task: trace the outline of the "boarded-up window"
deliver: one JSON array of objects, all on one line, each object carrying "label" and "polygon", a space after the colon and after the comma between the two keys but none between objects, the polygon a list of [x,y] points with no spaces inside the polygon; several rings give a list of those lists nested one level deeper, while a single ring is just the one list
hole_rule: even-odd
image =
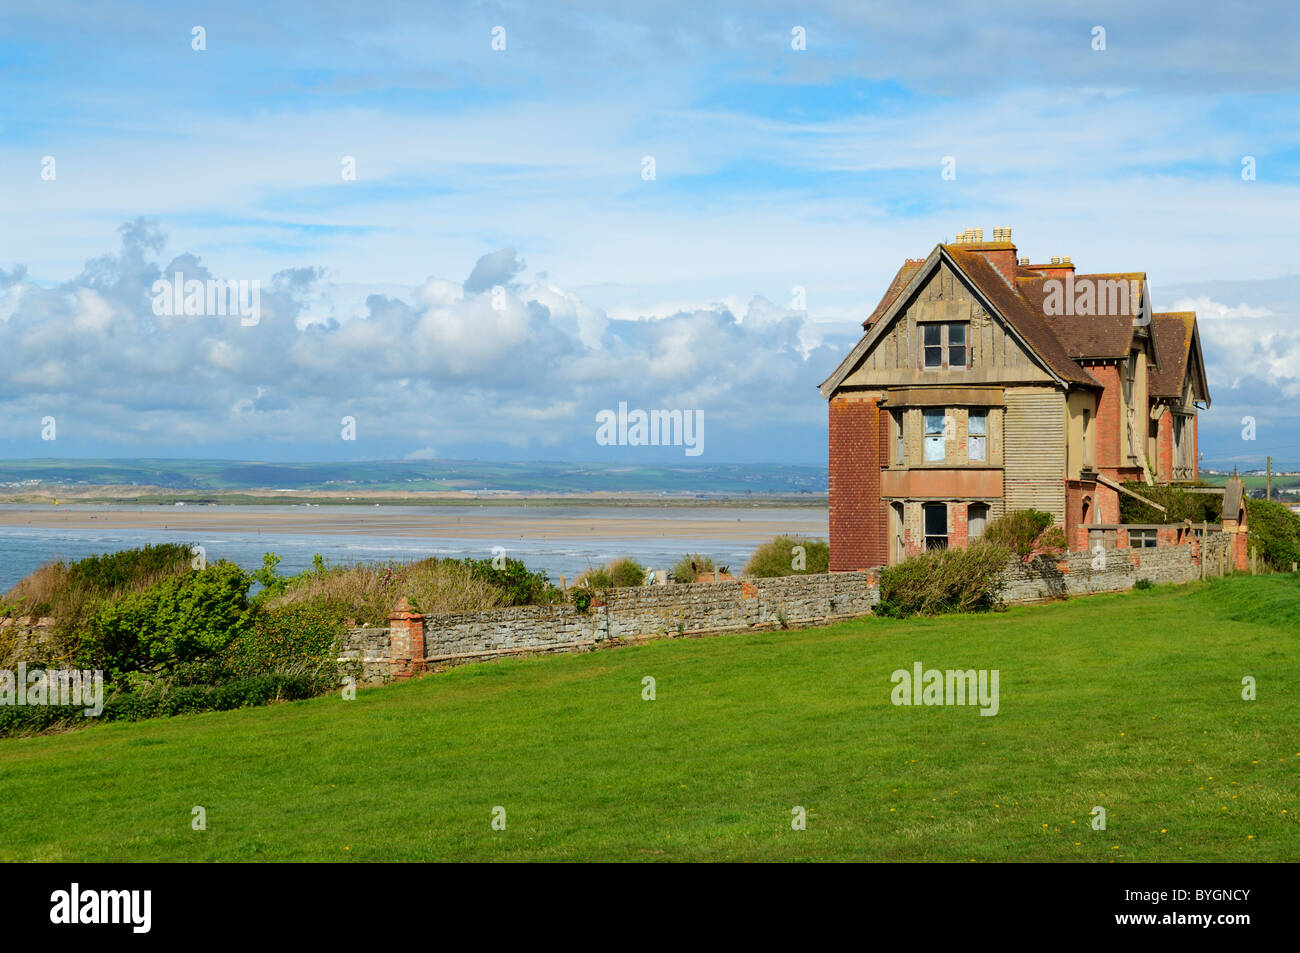
[{"label": "boarded-up window", "polygon": [[968,539],[973,541],[983,536],[987,525],[989,509],[988,504],[973,503],[968,506]]}]

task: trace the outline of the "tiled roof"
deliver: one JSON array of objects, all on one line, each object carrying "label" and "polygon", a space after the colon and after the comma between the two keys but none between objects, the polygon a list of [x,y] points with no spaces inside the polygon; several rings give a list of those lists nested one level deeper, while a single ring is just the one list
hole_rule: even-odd
[{"label": "tiled roof", "polygon": [[907,259],[900,268],[877,306],[871,314],[863,323],[864,328],[868,327],[882,314],[887,310],[916,272],[924,263],[924,259]]},{"label": "tiled roof", "polygon": [[[1073,359],[1125,359],[1132,346],[1135,327],[1133,314],[1047,315],[1042,304],[1046,296],[1040,279],[1035,306]],[[1112,273],[1104,274],[1074,275],[1075,287],[1082,281],[1138,281],[1140,289],[1145,283],[1145,273]]]},{"label": "tiled roof", "polygon": [[[1055,376],[1069,383],[1095,387],[1101,386],[1080,362],[1095,360],[1123,360],[1129,353],[1141,322],[1135,323],[1133,314],[1098,315],[1046,314],[1047,276],[1037,269],[1073,269],[1071,264],[1026,267],[1016,263],[1013,268],[1014,280],[1009,280],[983,253],[1016,251],[1011,243],[975,244],[961,242],[938,245],[928,259],[907,259],[897,272],[876,308],[863,323],[866,332],[855,348],[821,386],[826,397],[834,391],[880,335],[879,320],[897,307],[899,297],[928,262],[934,263],[941,252],[947,255]],[[1153,358],[1151,396],[1180,396],[1190,349],[1195,343],[1195,313],[1180,312],[1154,315],[1150,329]],[[1141,272],[1073,275],[1076,288],[1080,281],[1114,281],[1137,282],[1138,289],[1145,289],[1146,274]],[[1202,378],[1199,390],[1207,390]]]},{"label": "tiled roof", "polygon": [[1196,319],[1195,312],[1153,313],[1151,329],[1155,338],[1160,360],[1159,367],[1151,373],[1149,385],[1150,394],[1155,397],[1181,397]]},{"label": "tiled roof", "polygon": [[1044,360],[1058,376],[1070,382],[1098,386],[1097,381],[1073,360],[1051,328],[1041,310],[1041,302],[1034,302],[1025,292],[1024,288],[1014,289],[982,255],[965,249],[958,245],[944,245],[945,249],[966,275],[972,279],[980,290]]}]

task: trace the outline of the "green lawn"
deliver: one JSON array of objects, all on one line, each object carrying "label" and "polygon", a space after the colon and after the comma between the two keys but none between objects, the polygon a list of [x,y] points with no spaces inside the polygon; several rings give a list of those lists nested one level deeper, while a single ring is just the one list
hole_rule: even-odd
[{"label": "green lawn", "polygon": [[[58,736],[0,740],[0,860],[587,860],[1279,861],[1300,858],[1300,581],[1277,575],[1087,598],[991,615],[901,622],[869,619],[816,629],[657,642],[596,652],[473,665],[392,687],[280,706],[132,724],[105,724]],[[983,718],[975,707],[897,707],[890,703],[890,673],[920,660],[926,667],[1000,670],[1000,713]],[[1108,809],[1107,831],[1088,826],[1094,804]],[[1242,700],[1242,677],[1257,679],[1258,700]],[[808,811],[807,830],[791,830],[791,808]],[[191,830],[191,810],[206,808],[207,831]],[[642,678],[657,679],[657,700],[642,701]],[[506,809],[506,830],[491,829],[492,808]]]}]

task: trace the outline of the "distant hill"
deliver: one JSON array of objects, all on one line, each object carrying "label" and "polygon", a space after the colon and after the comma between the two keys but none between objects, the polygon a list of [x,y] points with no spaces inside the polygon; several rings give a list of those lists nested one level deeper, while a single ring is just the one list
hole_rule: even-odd
[{"label": "distant hill", "polygon": [[0,495],[8,496],[60,487],[84,490],[100,486],[137,486],[189,493],[267,490],[386,492],[531,493],[553,495],[608,493],[692,495],[826,495],[828,470],[824,467],[759,464],[644,466],[611,464],[532,462],[412,461],[273,463],[253,461],[138,459],[88,460],[29,459],[0,461]]}]

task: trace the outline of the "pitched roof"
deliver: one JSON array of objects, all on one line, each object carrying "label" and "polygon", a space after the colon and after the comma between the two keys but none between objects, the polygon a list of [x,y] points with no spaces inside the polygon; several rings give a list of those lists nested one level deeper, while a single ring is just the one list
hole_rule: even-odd
[{"label": "pitched roof", "polygon": [[1150,375],[1149,388],[1152,396],[1163,397],[1181,397],[1196,317],[1195,312],[1167,312],[1153,314],[1151,327],[1160,355],[1160,366]]},{"label": "pitched roof", "polygon": [[977,295],[1004,319],[1012,334],[1020,338],[1043,363],[1046,370],[1063,383],[1100,388],[1097,381],[1070,358],[1038,310],[998,271],[981,255],[967,249],[940,243],[924,262],[908,261],[896,276],[880,306],[864,324],[867,331],[830,377],[819,386],[824,396],[829,398],[886,330],[892,317],[907,301],[909,292],[917,289],[922,281],[944,258],[969,280]]},{"label": "pitched roof", "polygon": [[864,328],[870,326],[879,316],[885,312],[906,286],[919,268],[924,264],[925,259],[907,259],[897,272],[877,306],[863,323]]},{"label": "pitched roof", "polygon": [[[881,300],[863,324],[866,333],[821,387],[823,395],[829,397],[885,332],[886,327],[944,257],[969,281],[978,298],[1004,319],[1010,329],[1040,359],[1045,369],[1063,383],[1091,387],[1101,387],[1080,362],[1091,360],[1121,360],[1127,357],[1137,336],[1148,337],[1151,354],[1150,391],[1151,397],[1179,397],[1195,351],[1195,389],[1208,404],[1209,396],[1194,312],[1170,312],[1151,315],[1150,329],[1143,331],[1143,321],[1134,321],[1135,313],[1077,315],[1047,314],[1047,276],[1040,270],[1060,267],[1012,265],[1012,279],[980,252],[1016,250],[1014,245],[957,244],[938,244],[926,259],[907,259],[892,279]],[[1090,281],[1098,295],[1102,282],[1130,282],[1146,293],[1145,272],[1073,274],[1073,284]],[[1142,302],[1144,312],[1150,314],[1149,303]]]},{"label": "pitched roof", "polygon": [[[1038,290],[1035,305],[1071,357],[1075,359],[1125,359],[1132,346],[1135,331],[1134,314],[1107,314],[1077,315],[1048,314],[1042,304],[1046,296],[1041,279],[1037,283]],[[1083,281],[1138,281],[1140,288],[1145,286],[1146,273],[1110,273],[1103,274],[1075,275],[1073,280],[1076,287]]]},{"label": "pitched roof", "polygon": [[1041,301],[1031,301],[1020,288],[1014,288],[982,255],[954,246],[943,246],[966,274],[992,302],[1003,317],[1019,332],[1055,373],[1066,381],[1092,386],[1099,386],[1096,380],[1074,361],[1050,326],[1042,312]]}]

